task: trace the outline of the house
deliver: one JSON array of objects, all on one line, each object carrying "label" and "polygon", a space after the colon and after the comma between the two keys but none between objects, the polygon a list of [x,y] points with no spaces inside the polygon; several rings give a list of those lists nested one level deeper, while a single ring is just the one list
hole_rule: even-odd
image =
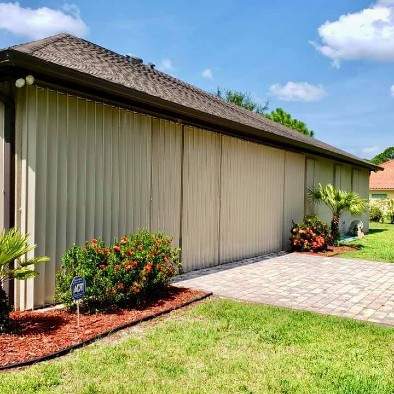
[{"label": "house", "polygon": [[385,199],[387,198],[394,199],[394,159],[381,164],[383,171],[376,172],[371,174],[369,186],[370,193],[370,199]]},{"label": "house", "polygon": [[[0,52],[1,180],[4,192],[1,198],[1,226],[15,226],[28,233],[37,245],[36,254],[50,256],[51,263],[39,266],[40,274],[37,278],[19,282],[9,289],[16,309],[24,310],[53,302],[56,272],[61,255],[74,243],[81,244],[96,236],[108,242],[117,236],[142,228],[165,231],[174,237],[174,243],[182,248],[183,269],[187,271],[287,248],[291,221],[300,221],[305,213],[312,213],[314,209],[305,198],[305,189],[320,183],[334,183],[343,189],[356,191],[364,197],[368,196],[369,173],[377,167],[348,153],[231,104],[155,69],[138,58],[123,56],[70,34],[62,34],[11,47]],[[316,213],[329,220],[328,212],[320,206]],[[344,230],[350,223],[347,217],[342,224]]]}]

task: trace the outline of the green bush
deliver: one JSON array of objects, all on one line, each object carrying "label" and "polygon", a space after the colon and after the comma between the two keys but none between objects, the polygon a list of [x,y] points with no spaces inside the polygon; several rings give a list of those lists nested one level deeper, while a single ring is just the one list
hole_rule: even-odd
[{"label": "green bush", "polygon": [[179,271],[179,249],[172,247],[171,238],[160,233],[152,233],[142,230],[133,234],[124,236],[108,247],[101,241],[95,239],[88,242],[83,246],[73,246],[63,255],[61,268],[57,276],[56,295],[57,300],[71,307],[72,301],[70,290],[70,284],[74,276],[81,276],[85,278],[87,287],[84,305],[91,310],[99,308],[100,309],[116,306],[126,306],[139,301],[168,284],[170,280]]},{"label": "green bush", "polygon": [[378,205],[374,205],[370,204],[369,211],[369,217],[371,221],[376,222],[382,222],[384,218],[384,214],[382,210]]}]

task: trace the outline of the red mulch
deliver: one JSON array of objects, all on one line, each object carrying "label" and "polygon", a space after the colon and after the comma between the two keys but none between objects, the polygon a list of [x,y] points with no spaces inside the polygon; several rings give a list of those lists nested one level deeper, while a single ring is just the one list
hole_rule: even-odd
[{"label": "red mulch", "polygon": [[13,312],[11,316],[18,330],[15,334],[0,334],[0,369],[10,365],[24,363],[59,352],[73,346],[92,340],[101,334],[105,334],[122,326],[129,325],[175,309],[200,299],[209,294],[201,291],[174,287],[169,287],[160,297],[146,302],[144,306],[134,309],[122,309],[94,314],[80,314],[80,328],[77,327],[77,314],[63,309],[20,312]]},{"label": "red mulch", "polygon": [[300,253],[304,253],[317,256],[331,257],[347,252],[353,251],[357,249],[356,247],[352,246],[347,246],[341,245],[343,246],[330,246],[327,251],[315,252],[302,252]]}]

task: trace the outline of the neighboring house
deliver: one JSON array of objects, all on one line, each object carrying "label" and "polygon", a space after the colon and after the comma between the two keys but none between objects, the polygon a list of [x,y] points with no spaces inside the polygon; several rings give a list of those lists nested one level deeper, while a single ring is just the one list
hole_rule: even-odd
[{"label": "neighboring house", "polygon": [[371,199],[385,199],[387,198],[394,199],[394,160],[390,160],[380,165],[384,170],[371,174],[369,186]]},{"label": "neighboring house", "polygon": [[[2,146],[0,160],[4,194],[0,198],[2,227],[15,226],[28,233],[37,245],[36,253],[48,255],[52,262],[38,267],[40,274],[37,278],[17,283],[10,293],[18,310],[53,302],[56,272],[61,255],[74,243],[81,244],[95,236],[110,242],[114,237],[143,228],[168,232],[182,249],[183,269],[187,271],[287,248],[292,220],[301,221],[304,214],[315,211],[304,196],[306,188],[322,183],[333,183],[346,190],[353,190],[368,198],[369,171],[379,169],[370,163],[316,139],[308,137],[220,99],[144,64],[141,59],[121,55],[71,35],[62,34],[37,41],[12,47],[0,52],[0,126]],[[319,206],[316,213],[329,220],[328,211]],[[344,229],[352,218],[345,218]]]}]

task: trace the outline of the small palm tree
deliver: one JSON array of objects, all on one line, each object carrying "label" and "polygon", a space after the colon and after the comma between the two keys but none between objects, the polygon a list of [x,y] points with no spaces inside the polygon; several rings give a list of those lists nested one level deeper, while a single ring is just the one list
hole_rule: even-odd
[{"label": "small palm tree", "polygon": [[35,257],[29,259],[25,256],[37,246],[30,244],[28,235],[21,234],[17,229],[11,229],[0,233],[0,333],[6,331],[9,321],[9,316],[10,309],[8,304],[6,295],[2,287],[5,281],[15,278],[16,279],[22,280],[36,276],[38,274],[34,269],[34,265],[49,261],[49,257]]},{"label": "small palm tree", "polygon": [[319,183],[318,187],[308,189],[308,196],[314,203],[326,205],[330,210],[332,214],[331,229],[331,234],[335,242],[340,237],[339,230],[340,216],[345,212],[349,212],[353,215],[359,215],[367,210],[367,201],[361,198],[357,193],[344,191],[336,188],[331,184],[323,186]]}]

